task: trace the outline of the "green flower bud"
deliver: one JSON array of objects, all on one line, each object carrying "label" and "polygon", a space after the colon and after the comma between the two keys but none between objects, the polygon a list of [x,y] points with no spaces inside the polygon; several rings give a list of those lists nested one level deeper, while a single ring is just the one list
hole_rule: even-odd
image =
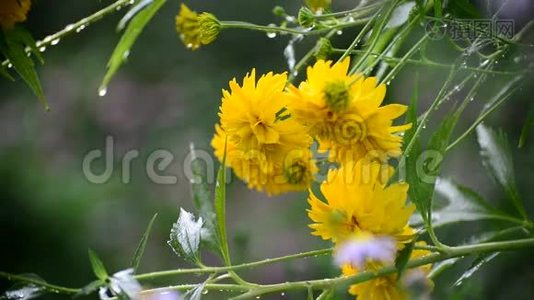
[{"label": "green flower bud", "polygon": [[308,8],[307,7],[303,7],[299,10],[298,17],[298,22],[301,26],[306,27],[310,27],[314,24],[315,20],[315,16],[312,11]]}]

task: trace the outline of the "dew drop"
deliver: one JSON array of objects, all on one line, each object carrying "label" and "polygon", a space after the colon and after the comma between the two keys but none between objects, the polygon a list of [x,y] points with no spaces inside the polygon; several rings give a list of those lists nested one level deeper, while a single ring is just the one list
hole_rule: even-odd
[{"label": "dew drop", "polygon": [[10,62],[7,67],[10,68],[14,67],[13,66],[12,62],[11,64]]},{"label": "dew drop", "polygon": [[78,33],[82,31],[86,28],[86,25],[83,25],[83,24],[77,28],[76,29],[75,31]]},{"label": "dew drop", "polygon": [[128,58],[130,54],[130,50],[126,50],[123,54],[123,58],[124,60]]},{"label": "dew drop", "polygon": [[338,35],[342,35],[343,33],[343,31],[341,30],[339,30],[335,33]]},{"label": "dew drop", "polygon": [[71,24],[67,25],[65,28],[65,30],[70,31],[72,31],[75,27],[75,25]]},{"label": "dew drop", "polygon": [[209,291],[206,289],[205,288],[202,292],[203,296],[204,295],[208,294]]},{"label": "dew drop", "polygon": [[191,49],[193,46],[193,44],[191,43],[189,43],[185,46],[189,49]]},{"label": "dew drop", "polygon": [[284,291],[283,293],[282,291],[281,296],[284,297],[285,295]]},{"label": "dew drop", "polygon": [[53,45],[57,45],[60,41],[60,39],[59,38],[52,40],[50,43],[50,45],[55,46]]},{"label": "dew drop", "polygon": [[298,76],[298,71],[294,70],[296,71],[293,71],[292,75],[295,77]]},{"label": "dew drop", "polygon": [[[268,38],[274,38],[278,35],[277,34],[276,32],[267,32],[267,34],[266,34]],[[277,27],[276,25],[271,23],[271,24],[268,25],[268,27],[273,27],[273,28]]]},{"label": "dew drop", "polygon": [[46,51],[46,47],[44,46],[43,46],[39,48],[40,53],[41,52],[45,52]]},{"label": "dew drop", "polygon": [[353,16],[349,16],[348,21],[349,22],[354,22],[355,20]]},{"label": "dew drop", "polygon": [[98,91],[98,95],[101,97],[104,97],[107,93],[107,87],[103,86],[101,87],[100,87]]}]

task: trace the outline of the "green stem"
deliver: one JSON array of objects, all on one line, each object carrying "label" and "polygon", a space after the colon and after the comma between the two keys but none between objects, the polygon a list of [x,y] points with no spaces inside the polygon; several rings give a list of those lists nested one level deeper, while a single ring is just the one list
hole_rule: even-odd
[{"label": "green stem", "polygon": [[[308,51],[297,63],[291,71],[288,77],[288,82],[291,84],[300,71],[308,62],[313,56],[319,46],[318,43],[317,45]],[[331,31],[327,33],[324,37],[324,38],[329,39],[336,33],[336,30],[331,30]]]},{"label": "green stem", "polygon": [[[48,46],[55,44],[60,40],[69,35],[75,32],[79,32],[88,26],[108,15],[112,13],[117,11],[118,8],[130,5],[132,1],[128,0],[119,0],[96,12],[91,15],[80,20],[74,23],[68,25],[63,29],[53,34],[47,36],[41,40],[36,42],[36,47],[41,49],[42,52]],[[6,66],[9,65],[9,60],[5,60],[2,62],[2,66]],[[27,51],[31,51],[28,48]]]},{"label": "green stem", "polygon": [[426,42],[429,36],[425,34],[408,52],[404,55],[400,61],[386,76],[382,81],[388,83],[398,72],[402,67],[406,61],[407,60],[417,51],[418,51],[422,43]]},{"label": "green stem", "polygon": [[64,287],[52,284],[47,283],[41,280],[35,278],[31,278],[24,276],[6,273],[7,272],[0,272],[0,276],[10,281],[14,281],[21,282],[29,284],[33,284],[37,286],[45,288],[48,291],[55,293],[70,294],[74,294],[79,293],[80,289]]},{"label": "green stem", "polygon": [[281,257],[266,259],[258,261],[230,266],[220,267],[211,267],[191,269],[179,269],[147,273],[136,275],[135,278],[139,280],[151,280],[158,279],[164,277],[168,277],[172,276],[188,274],[209,273],[215,273],[226,272],[231,270],[235,270],[251,268],[280,262],[299,258],[312,257],[330,254],[332,251],[332,248],[324,249],[310,251]]},{"label": "green stem", "polygon": [[[424,60],[411,59],[407,59],[403,62],[419,65],[430,67],[444,68],[449,70],[453,68],[450,64],[446,64],[440,63],[426,59]],[[466,70],[473,71],[478,73],[482,73],[507,76],[518,75],[519,71],[518,72],[500,71],[490,70],[472,67],[461,67],[461,69]],[[390,63],[399,63],[403,58],[385,56],[380,60]],[[341,49],[335,48],[331,50],[333,53],[344,54],[348,49]],[[367,52],[364,50],[350,50],[347,55],[354,54],[361,54]],[[372,52],[370,55],[377,57],[381,54]]]},{"label": "green stem", "polygon": [[457,139],[450,143],[446,149],[447,153],[449,151],[457,145],[473,131],[475,130],[478,125],[484,121],[487,116],[488,116],[494,111],[512,95],[518,88],[518,86],[514,86],[514,89],[509,89],[512,87],[513,83],[521,81],[524,77],[520,76],[513,80],[508,86],[508,88],[506,88],[494,97],[489,103],[495,103],[487,109],[482,111],[478,118],[473,123],[464,133],[460,135]]},{"label": "green stem", "polygon": [[[370,28],[372,23],[374,23],[371,21],[369,22],[367,22],[348,48],[346,49],[342,55],[338,60],[338,62],[340,62],[348,56],[351,49],[354,49],[361,41]],[[374,18],[370,19],[373,20]]]},{"label": "green stem", "polygon": [[387,0],[382,2],[378,2],[365,6],[359,6],[355,8],[350,10],[337,12],[318,15],[315,15],[315,19],[322,19],[336,17],[346,17],[350,16],[355,17],[360,15],[355,13],[357,13],[366,12],[375,8],[383,5],[390,0]]},{"label": "green stem", "polygon": [[[396,272],[396,266],[388,266],[376,271],[367,271],[351,276],[305,281],[289,282],[277,284],[265,285],[259,288],[253,289],[241,295],[234,298],[234,300],[243,299],[247,299],[269,293],[291,290],[298,290],[306,289],[310,286],[315,289],[324,289],[338,285],[354,284],[374,279],[375,278],[392,274]],[[407,268],[413,268],[430,264],[452,258],[476,254],[491,252],[509,251],[518,249],[534,247],[534,238],[499,242],[484,243],[480,244],[454,247],[450,247],[450,250],[446,253],[434,253],[408,262]]]},{"label": "green stem", "polygon": [[237,21],[220,21],[221,29],[246,29],[266,32],[267,33],[285,33],[299,35],[318,35],[327,32],[331,30],[337,30],[349,27],[357,26],[366,23],[371,19],[368,18],[364,18],[349,22],[345,22],[334,25],[323,29],[315,30],[301,30],[290,28],[281,27],[275,26],[271,26],[259,25],[247,22]]},{"label": "green stem", "polygon": [[[401,2],[401,0],[394,0],[384,13],[379,22],[375,28],[373,28],[373,32],[371,38],[371,43],[367,46],[367,51],[351,68],[349,73],[352,74],[357,70],[358,70],[360,66],[366,62],[369,53],[375,51],[375,48],[379,40],[385,40],[381,38],[382,32],[397,4]],[[388,39],[389,42],[389,36]]]}]

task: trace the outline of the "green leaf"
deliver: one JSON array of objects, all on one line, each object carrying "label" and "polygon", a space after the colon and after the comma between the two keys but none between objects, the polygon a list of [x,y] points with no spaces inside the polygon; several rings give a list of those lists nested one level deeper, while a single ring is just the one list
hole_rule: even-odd
[{"label": "green leaf", "polygon": [[512,201],[515,207],[522,217],[526,219],[527,215],[521,199],[518,192],[514,174],[513,162],[511,150],[505,134],[501,131],[497,133],[483,124],[479,124],[476,129],[478,141],[480,148],[480,153],[483,160],[483,164],[489,172],[494,180],[501,185]]},{"label": "green leaf", "polygon": [[207,281],[202,282],[204,283],[199,284],[194,288],[185,293],[183,297],[183,300],[201,300],[202,296],[202,291],[203,293]]},{"label": "green leaf", "polygon": [[[439,178],[436,182],[435,190],[437,194],[442,196],[448,201],[443,207],[433,210],[432,215],[432,226],[437,227],[458,222],[474,221],[488,219],[499,219],[508,218],[505,214],[492,207],[484,198],[472,190],[464,186],[458,184],[448,179]],[[416,218],[412,218],[411,225],[419,225],[423,220]]]},{"label": "green leaf", "polygon": [[137,13],[128,24],[126,29],[113,52],[107,66],[108,68],[100,88],[101,95],[105,94],[104,92],[112,78],[121,66],[127,57],[131,47],[132,47],[138,37],[151,19],[166,2],[166,0],[154,0],[151,4],[143,8],[143,10]]},{"label": "green leaf", "polygon": [[192,192],[194,205],[200,217],[202,217],[204,221],[204,229],[201,235],[201,242],[212,249],[218,249],[218,242],[215,221],[216,223],[216,215],[214,211],[213,204],[211,200],[212,196],[208,183],[207,175],[209,171],[204,166],[201,159],[197,159],[197,153],[192,143],[190,146],[190,150],[193,155],[191,163],[192,174],[194,178],[192,180]]},{"label": "green leaf", "polygon": [[106,281],[109,276],[102,262],[95,252],[89,248],[88,253],[89,257],[93,271],[96,277],[102,281]]},{"label": "green leaf", "polygon": [[217,174],[217,178],[215,192],[215,208],[217,223],[217,234],[220,242],[221,252],[226,265],[230,265],[229,249],[228,244],[226,230],[226,209],[225,205],[226,201],[226,172],[225,174],[226,150],[227,145],[225,141],[225,153],[220,167]]},{"label": "green leaf", "polygon": [[396,258],[395,262],[395,266],[397,270],[397,280],[400,280],[406,268],[407,264],[409,260],[414,247],[415,242],[415,238],[413,241],[408,244],[401,250]]},{"label": "green leaf", "polygon": [[501,253],[499,252],[495,252],[493,253],[487,253],[479,255],[472,263],[470,267],[467,269],[453,285],[454,286],[459,286],[468,279],[484,265],[492,260]]},{"label": "green leaf", "polygon": [[186,211],[181,208],[177,222],[173,224],[170,235],[170,239],[168,243],[177,255],[186,259],[191,262],[196,263],[200,262],[198,253],[200,244],[203,221],[201,217],[196,221],[194,215]]},{"label": "green leaf", "polygon": [[519,137],[518,147],[521,148],[524,146],[528,137],[530,129],[534,124],[534,106],[530,111],[521,131],[520,138]]},{"label": "green leaf", "polygon": [[0,68],[0,75],[1,75],[8,79],[12,81],[16,81],[15,80],[7,70],[5,66],[3,65],[1,65]]},{"label": "green leaf", "polygon": [[132,267],[134,273],[137,271],[139,264],[144,252],[150,233],[154,222],[158,215],[159,214],[155,213],[149,223],[146,230],[141,239],[132,259],[131,265],[131,269]]},{"label": "green leaf", "polygon": [[35,69],[34,63],[31,57],[30,58],[25,50],[28,46],[35,55],[40,58],[39,51],[35,49],[35,42],[31,36],[26,30],[16,26],[14,29],[6,32],[0,31],[0,50],[13,66],[16,71],[19,75],[32,90],[44,106],[46,110],[50,110],[37,73]]}]

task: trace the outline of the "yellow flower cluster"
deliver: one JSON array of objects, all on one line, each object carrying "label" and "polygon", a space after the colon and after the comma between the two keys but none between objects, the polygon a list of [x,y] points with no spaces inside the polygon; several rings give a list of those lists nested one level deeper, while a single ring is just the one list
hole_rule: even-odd
[{"label": "yellow flower cluster", "polygon": [[4,30],[11,29],[16,23],[25,22],[27,14],[30,9],[31,5],[31,0],[2,0],[0,3],[0,24]]},{"label": "yellow flower cluster", "polygon": [[[219,115],[220,119],[212,142],[217,158],[233,169],[234,173],[252,188],[274,195],[290,191],[304,190],[310,187],[317,169],[310,149],[314,139],[320,152],[328,152],[330,161],[337,163],[340,167],[329,171],[326,181],[321,184],[321,196],[310,192],[308,214],[312,221],[313,234],[332,241],[337,245],[364,236],[369,237],[362,245],[368,248],[354,253],[364,253],[381,246],[370,244],[375,240],[385,245],[389,243],[392,255],[414,239],[416,231],[407,224],[415,209],[414,204],[406,204],[408,187],[406,183],[387,184],[393,174],[393,169],[386,161],[401,154],[402,132],[410,128],[410,124],[394,126],[392,122],[406,111],[406,106],[397,104],[382,105],[386,91],[385,84],[377,85],[377,79],[373,77],[367,78],[360,74],[349,74],[349,58],[337,63],[320,59],[312,66],[308,67],[306,80],[295,86],[287,82],[286,74],[266,73],[256,80],[255,69],[246,75],[241,85],[234,79],[229,83],[230,89],[224,90]],[[407,295],[406,289],[399,285],[395,274],[351,286],[349,292],[361,299],[405,299]],[[351,275],[363,270],[375,270],[383,265],[386,261],[375,261],[380,255],[364,259],[364,269],[359,270],[350,262],[342,262],[343,275]],[[426,255],[427,251],[413,251],[412,257]],[[417,270],[426,274],[428,266]],[[362,261],[359,256],[355,261]]]},{"label": "yellow flower cluster", "polygon": [[306,128],[288,116],[285,110],[287,103],[287,94],[284,90],[287,80],[287,75],[269,73],[262,76],[256,81],[255,69],[244,78],[241,86],[234,78],[230,83],[230,91],[223,90],[222,104],[220,108],[220,125],[216,125],[216,133],[212,141],[216,156],[222,161],[225,154],[224,150],[226,145],[226,164],[231,167],[236,175],[247,183],[249,187],[275,195],[285,192],[304,190],[310,185],[317,170],[310,149],[313,140],[307,133]]},{"label": "yellow flower cluster", "polygon": [[[403,249],[405,244],[413,241],[415,230],[408,225],[408,221],[415,209],[413,204],[406,205],[408,185],[404,183],[396,183],[385,186],[393,172],[390,166],[373,161],[360,160],[356,164],[343,166],[335,170],[330,170],[327,180],[321,186],[320,192],[327,202],[320,201],[317,195],[311,193],[308,201],[311,207],[307,212],[313,223],[309,226],[314,230],[311,234],[319,236],[326,240],[331,240],[337,244],[343,243],[354,236],[367,235],[393,237],[397,242],[397,250]],[[396,274],[378,278],[351,286],[348,292],[358,296],[358,299],[394,300],[407,298],[407,292],[397,281]],[[342,265],[342,271],[344,275],[349,276],[358,273],[357,267],[350,265]],[[364,270],[376,270],[382,266],[380,262],[369,262]],[[416,258],[429,254],[428,251],[418,250],[412,252],[411,258]],[[429,270],[429,265],[414,271],[426,274]]]}]

